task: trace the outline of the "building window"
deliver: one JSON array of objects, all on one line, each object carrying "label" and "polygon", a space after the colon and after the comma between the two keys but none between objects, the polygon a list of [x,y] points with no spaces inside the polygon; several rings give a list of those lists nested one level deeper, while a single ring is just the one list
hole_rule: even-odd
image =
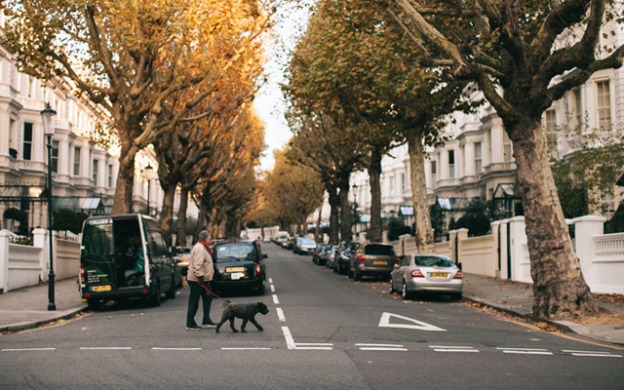
[{"label": "building window", "polygon": [[478,174],[482,172],[482,167],[483,169],[482,162],[482,143],[477,141],[474,145],[475,149],[475,173]]},{"label": "building window", "polygon": [[466,156],[465,145],[462,145],[461,147],[461,151],[462,157],[461,155],[462,161],[462,175],[465,176],[466,176]]},{"label": "building window", "polygon": [[33,123],[24,123],[24,132],[23,155],[23,160],[32,160],[32,151],[33,129]]},{"label": "building window", "polygon": [[405,179],[405,175],[403,172],[401,175],[401,185],[402,193],[406,192],[405,191],[405,184],[406,186]]},{"label": "building window", "polygon": [[395,195],[395,179],[394,177],[390,177],[390,183],[389,181],[390,189],[390,195],[393,196]]},{"label": "building window", "polygon": [[108,188],[112,188],[112,177],[113,165],[109,163],[108,168],[107,186]]},{"label": "building window", "polygon": [[548,151],[555,151],[557,148],[557,133],[556,129],[557,123],[556,111],[553,109],[545,111],[545,128]]},{"label": "building window", "polygon": [[52,141],[51,158],[51,170],[56,173],[58,173],[58,166],[59,146],[59,141]]},{"label": "building window", "polygon": [[80,176],[80,166],[81,154],[81,150],[79,147],[75,147],[74,150],[74,168],[73,170],[74,176]]},{"label": "building window", "polygon": [[512,158],[512,143],[506,131],[504,129],[503,131],[503,161],[506,162],[510,162]]},{"label": "building window", "polygon": [[574,117],[575,121],[574,125],[576,128],[576,133],[579,134],[581,133],[581,128],[583,121],[582,98],[581,92],[581,88],[577,88],[572,91],[574,112]]},{"label": "building window", "polygon": [[432,187],[435,187],[436,183],[436,174],[437,176],[436,167],[436,161],[432,161],[431,164],[431,179]]},{"label": "building window", "polygon": [[610,85],[608,80],[596,82],[597,90],[597,98],[598,120],[599,127],[604,129],[611,130],[611,118]]},{"label": "building window", "polygon": [[454,150],[450,150],[448,151],[449,169],[449,178],[455,178],[455,157]]},{"label": "building window", "polygon": [[95,160],[92,160],[93,167],[92,168],[92,175],[93,185],[97,187],[98,180],[98,160],[94,159]]}]

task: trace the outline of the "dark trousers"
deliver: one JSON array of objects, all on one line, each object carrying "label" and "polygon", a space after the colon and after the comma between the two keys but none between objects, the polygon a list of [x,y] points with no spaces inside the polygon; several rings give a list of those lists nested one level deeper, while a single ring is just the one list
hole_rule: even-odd
[{"label": "dark trousers", "polygon": [[[198,282],[188,281],[188,284],[190,288],[190,294],[188,304],[186,327],[196,327],[197,325],[194,318],[198,310],[200,296],[201,296],[203,308],[203,319],[202,324],[208,324],[212,323],[210,316],[210,311],[212,299],[212,295],[207,293],[205,289],[198,284]],[[203,285],[211,291],[210,282],[203,282]]]}]

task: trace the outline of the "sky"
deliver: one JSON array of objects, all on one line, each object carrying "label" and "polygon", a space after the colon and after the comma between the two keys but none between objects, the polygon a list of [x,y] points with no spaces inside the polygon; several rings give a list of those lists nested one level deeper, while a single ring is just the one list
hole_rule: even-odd
[{"label": "sky", "polygon": [[262,88],[254,101],[254,106],[259,116],[265,123],[265,142],[267,146],[261,160],[261,170],[270,170],[274,164],[273,151],[282,148],[291,137],[292,133],[288,127],[284,118],[284,114],[286,106],[279,85],[284,82],[284,70],[288,61],[288,56],[283,54],[293,49],[295,45],[295,38],[306,25],[308,17],[308,9],[297,9],[293,6],[282,9],[281,15],[284,15],[275,27],[274,32],[278,42],[271,47],[266,48],[269,59],[265,67],[266,74],[268,81]]}]

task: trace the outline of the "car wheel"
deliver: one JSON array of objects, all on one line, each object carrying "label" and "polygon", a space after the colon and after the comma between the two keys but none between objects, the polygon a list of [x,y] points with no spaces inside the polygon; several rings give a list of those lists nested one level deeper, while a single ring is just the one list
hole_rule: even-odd
[{"label": "car wheel", "polygon": [[361,280],[361,276],[357,269],[355,269],[354,272],[354,278],[353,276],[354,281],[358,281]]},{"label": "car wheel", "polygon": [[411,297],[411,293],[407,290],[407,287],[405,281],[403,281],[402,286],[401,295],[404,300],[406,300],[410,298]]},{"label": "car wheel", "polygon": [[150,296],[150,302],[151,306],[156,307],[160,306],[161,302],[161,293],[160,286],[161,285],[157,284],[154,288],[154,294]]},{"label": "car wheel", "polygon": [[462,298],[462,292],[457,292],[459,293],[453,293],[451,294],[451,298],[455,300],[461,300]]},{"label": "car wheel", "polygon": [[170,288],[165,294],[167,299],[174,299],[176,295],[176,290],[175,281],[172,274],[172,279],[170,284]]},{"label": "car wheel", "polygon": [[392,277],[390,279],[390,289],[389,293],[392,294],[395,292],[395,289],[394,289]]},{"label": "car wheel", "polygon": [[338,273],[338,266],[335,265],[333,268],[333,272],[336,273]]},{"label": "car wheel", "polygon": [[89,310],[96,311],[99,309],[100,305],[100,300],[98,299],[87,299],[87,303],[88,307]]},{"label": "car wheel", "polygon": [[353,277],[353,273],[350,267],[347,270],[347,277],[348,279],[352,279]]}]

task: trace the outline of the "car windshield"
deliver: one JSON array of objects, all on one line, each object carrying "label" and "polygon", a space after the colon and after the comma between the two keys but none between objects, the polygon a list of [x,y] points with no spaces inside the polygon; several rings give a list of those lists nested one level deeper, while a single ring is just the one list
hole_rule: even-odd
[{"label": "car windshield", "polygon": [[354,242],[349,242],[347,243],[343,243],[342,246],[341,250],[346,252],[350,252],[354,251],[358,244]]},{"label": "car windshield", "polygon": [[313,239],[308,238],[304,238],[301,240],[301,244],[304,245],[311,245],[315,246],[316,244]]},{"label": "car windshield", "polygon": [[422,257],[418,256],[420,257],[415,257],[415,263],[417,266],[432,267],[436,266],[439,267],[454,267],[453,263],[449,259],[445,258],[430,256],[432,257]]},{"label": "car windshield", "polygon": [[234,243],[230,244],[221,245],[217,246],[214,255],[215,260],[218,264],[220,262],[243,261],[255,260],[255,249],[253,245],[245,243]]},{"label": "car windshield", "polygon": [[365,254],[368,255],[394,256],[395,252],[393,247],[388,245],[384,245],[370,244],[372,245],[367,245],[365,248]]}]

